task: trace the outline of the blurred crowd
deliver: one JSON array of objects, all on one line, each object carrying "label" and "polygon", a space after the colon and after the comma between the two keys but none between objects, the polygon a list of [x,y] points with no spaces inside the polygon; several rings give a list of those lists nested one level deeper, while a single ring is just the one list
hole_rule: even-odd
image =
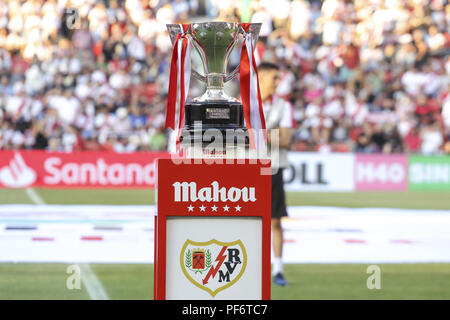
[{"label": "blurred crowd", "polygon": [[0,2],[0,149],[42,149],[54,151],[93,150],[112,150],[118,152],[167,149],[167,139],[164,124],[172,47],[165,24],[198,21],[246,21],[263,23],[255,52],[257,61],[271,61],[281,66],[281,79],[276,93],[291,101],[297,123],[292,149],[297,151],[388,153],[406,152],[428,154],[450,154],[450,4],[445,0],[328,0],[322,1],[292,0],[242,0],[172,0],[8,0]]}]

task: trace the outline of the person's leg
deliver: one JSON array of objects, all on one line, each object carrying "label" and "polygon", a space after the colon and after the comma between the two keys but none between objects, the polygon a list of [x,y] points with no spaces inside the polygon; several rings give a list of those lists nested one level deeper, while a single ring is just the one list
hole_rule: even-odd
[{"label": "person's leg", "polygon": [[283,238],[283,232],[281,224],[281,219],[279,218],[272,218],[271,222],[272,230],[272,241],[274,254],[273,269],[273,274],[275,275],[279,273],[282,273],[283,269],[282,260]]},{"label": "person's leg", "polygon": [[284,237],[281,222],[281,218],[287,215],[286,209],[285,198],[283,183],[282,168],[277,173],[272,176],[272,218],[271,222],[272,236],[272,243],[274,255],[273,266],[274,285],[286,286],[287,283],[283,276],[283,265],[282,258]]}]

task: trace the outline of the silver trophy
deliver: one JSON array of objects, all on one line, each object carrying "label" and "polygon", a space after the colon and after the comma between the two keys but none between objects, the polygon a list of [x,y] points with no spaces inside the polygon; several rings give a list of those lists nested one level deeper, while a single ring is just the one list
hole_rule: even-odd
[{"label": "silver trophy", "polygon": [[[206,90],[204,94],[189,101],[185,105],[185,129],[191,132],[198,130],[219,129],[224,133],[228,129],[240,129],[245,130],[242,104],[239,99],[227,95],[224,90],[224,84],[233,79],[239,74],[239,66],[229,73],[227,72],[229,59],[233,50],[241,50],[245,33],[239,23],[218,22],[192,23],[187,32],[192,38],[193,47],[200,57],[203,68],[203,74],[192,69],[192,76],[197,79],[206,83]],[[177,24],[168,24],[167,28],[173,45],[178,34],[182,32],[182,27]],[[249,31],[254,49],[261,26],[260,22],[250,25]],[[201,120],[201,127],[194,127],[194,123],[198,123]]]}]

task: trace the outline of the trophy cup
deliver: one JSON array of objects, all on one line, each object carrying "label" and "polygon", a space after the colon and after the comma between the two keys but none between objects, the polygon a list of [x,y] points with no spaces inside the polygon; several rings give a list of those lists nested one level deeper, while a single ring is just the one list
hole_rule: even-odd
[{"label": "trophy cup", "polygon": [[203,75],[192,69],[192,77],[206,83],[206,90],[203,95],[186,102],[184,110],[184,126],[183,130],[188,132],[194,142],[201,137],[203,145],[210,141],[204,141],[203,134],[207,129],[218,129],[224,138],[227,132],[235,132],[233,139],[235,144],[241,134],[245,135],[245,144],[248,145],[247,129],[244,123],[243,105],[239,99],[227,95],[224,91],[224,84],[233,79],[239,74],[239,65],[231,73],[227,73],[229,58],[233,50],[241,49],[246,34],[251,36],[252,48],[255,47],[261,25],[260,23],[250,24],[246,32],[240,23],[216,22],[206,22],[204,23],[192,23],[183,31],[183,25],[175,24],[168,24],[167,28],[173,45],[176,38],[180,33],[185,32],[191,37],[193,49],[199,54],[203,68]]}]

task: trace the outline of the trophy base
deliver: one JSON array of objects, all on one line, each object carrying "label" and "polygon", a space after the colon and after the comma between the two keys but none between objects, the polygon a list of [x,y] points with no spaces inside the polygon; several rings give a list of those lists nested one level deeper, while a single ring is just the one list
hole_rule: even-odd
[{"label": "trophy base", "polygon": [[[207,102],[190,102],[185,104],[185,126],[182,130],[190,136],[190,143],[206,146],[212,143],[221,144],[223,148],[233,146],[249,146],[249,139],[246,127],[244,125],[243,107],[241,102],[217,101],[209,101]],[[221,135],[222,141],[216,141],[215,138]],[[181,143],[184,143],[182,138]],[[220,135],[218,133],[220,130]]]}]

